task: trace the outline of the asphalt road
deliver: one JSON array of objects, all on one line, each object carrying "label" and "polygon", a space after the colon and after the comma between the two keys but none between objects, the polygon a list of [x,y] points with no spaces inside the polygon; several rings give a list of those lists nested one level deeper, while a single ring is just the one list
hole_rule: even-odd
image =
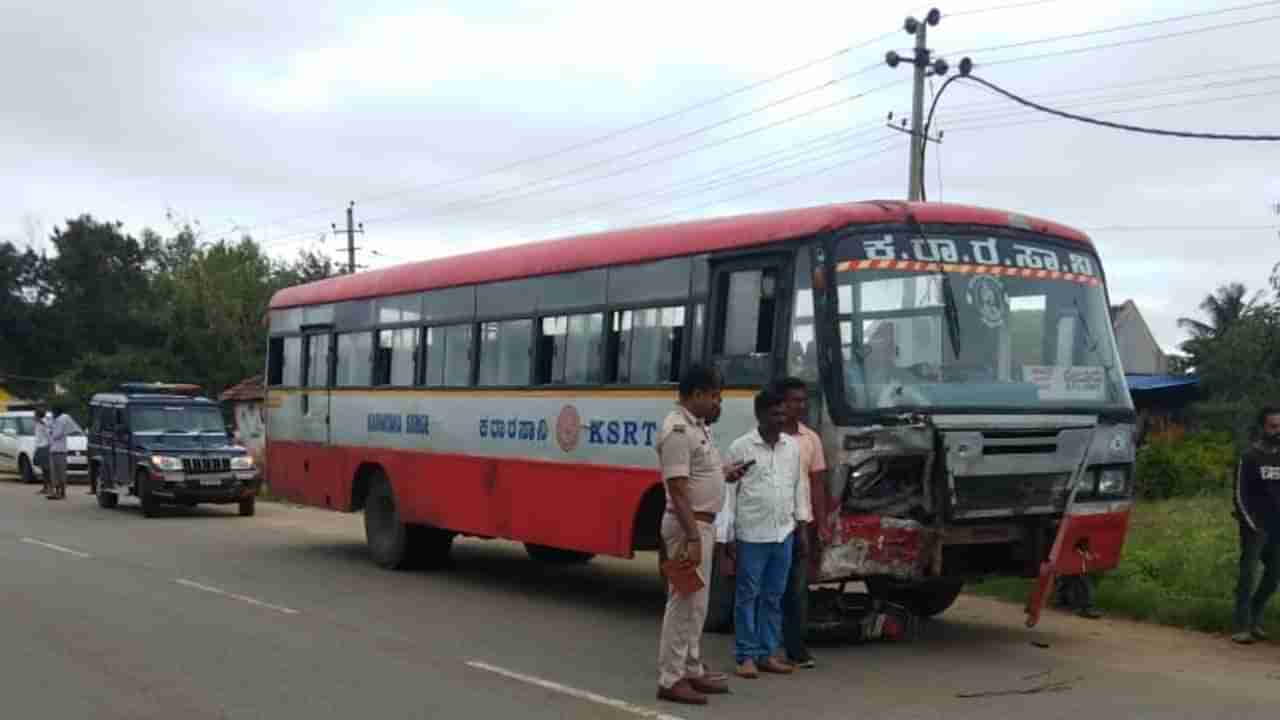
[{"label": "asphalt road", "polygon": [[[0,478],[0,718],[496,718],[775,717],[985,718],[1273,717],[1280,704],[1280,644],[1239,649],[1218,638],[1114,620],[1091,621],[1050,613],[1036,630],[1025,630],[1018,607],[967,597],[912,642],[818,647],[819,668],[792,676],[733,681],[733,695],[717,697],[706,710],[655,701],[654,659],[663,596],[651,554],[632,561],[599,558],[582,567],[548,568],[528,559],[518,544],[465,540],[455,545],[456,568],[440,572],[392,573],[375,568],[365,557],[361,517],[261,502],[255,518],[239,518],[233,506],[177,510],[148,521],[133,502],[108,512],[74,485],[66,502],[49,502],[34,494],[35,488]],[[731,669],[730,637],[710,635],[707,643],[713,667]],[[1015,695],[1054,683],[1060,689]]]}]

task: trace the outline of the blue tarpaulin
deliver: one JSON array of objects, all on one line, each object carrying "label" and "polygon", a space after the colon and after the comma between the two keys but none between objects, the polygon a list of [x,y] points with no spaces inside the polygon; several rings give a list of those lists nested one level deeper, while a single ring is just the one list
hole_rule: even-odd
[{"label": "blue tarpaulin", "polygon": [[1189,375],[1134,375],[1126,374],[1126,382],[1131,392],[1142,392],[1173,389],[1178,388],[1190,388],[1198,385],[1198,377]]}]

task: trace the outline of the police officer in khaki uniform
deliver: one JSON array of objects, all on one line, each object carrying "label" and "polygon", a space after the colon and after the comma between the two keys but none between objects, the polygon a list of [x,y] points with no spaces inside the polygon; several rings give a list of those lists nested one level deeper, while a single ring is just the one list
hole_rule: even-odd
[{"label": "police officer in khaki uniform", "polygon": [[665,419],[655,441],[667,496],[667,506],[660,525],[665,557],[678,559],[686,558],[696,563],[705,587],[692,593],[679,593],[669,586],[659,648],[659,699],[690,704],[707,704],[707,694],[728,692],[727,675],[709,672],[701,662],[700,641],[708,605],[715,514],[722,507],[726,482],[735,482],[742,473],[740,468],[725,469],[712,439],[708,424],[718,418],[720,409],[720,377],[714,369],[693,365],[683,376],[680,384],[678,405]]}]

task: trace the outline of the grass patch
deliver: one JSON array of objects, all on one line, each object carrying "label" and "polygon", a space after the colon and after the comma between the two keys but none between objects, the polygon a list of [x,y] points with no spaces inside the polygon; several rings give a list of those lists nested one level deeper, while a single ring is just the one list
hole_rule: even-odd
[{"label": "grass patch", "polygon": [[[1113,615],[1208,632],[1227,632],[1231,630],[1238,557],[1238,525],[1232,514],[1231,495],[1218,494],[1138,503],[1134,509],[1121,563],[1117,569],[1095,579],[1095,602],[1098,607]],[[972,593],[1024,603],[1032,581],[1019,579],[994,579],[970,587]],[[1271,612],[1264,624],[1273,634],[1280,635],[1280,612]]]}]

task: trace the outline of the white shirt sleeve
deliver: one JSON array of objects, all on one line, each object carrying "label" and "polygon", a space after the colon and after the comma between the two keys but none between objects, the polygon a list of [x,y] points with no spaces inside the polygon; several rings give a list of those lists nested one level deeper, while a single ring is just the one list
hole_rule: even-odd
[{"label": "white shirt sleeve", "polygon": [[806,461],[808,457],[804,450],[807,441],[801,438],[795,438],[797,460],[796,465],[799,470],[796,477],[794,498],[795,504],[795,520],[799,523],[808,523],[813,521],[810,481],[810,466]]}]

